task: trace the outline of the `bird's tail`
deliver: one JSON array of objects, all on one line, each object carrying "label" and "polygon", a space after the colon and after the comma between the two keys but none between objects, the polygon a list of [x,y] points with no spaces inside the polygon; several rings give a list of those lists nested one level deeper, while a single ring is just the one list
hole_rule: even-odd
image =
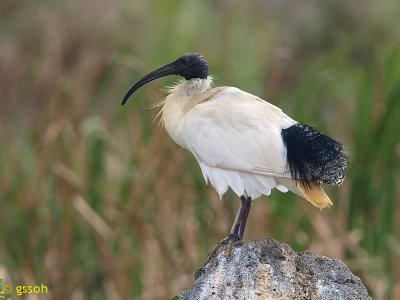
[{"label": "bird's tail", "polygon": [[319,183],[312,184],[310,187],[305,187],[303,183],[299,181],[298,180],[296,185],[302,195],[301,196],[303,197],[311,203],[318,208],[322,209],[325,208],[332,206],[333,204],[328,196],[323,189]]},{"label": "bird's tail", "polygon": [[347,153],[342,144],[323,134],[314,128],[304,124],[298,123],[282,130],[282,138],[287,151],[286,157],[288,170],[294,180],[300,180],[306,188],[311,187],[316,182],[332,185],[337,185],[341,184],[345,176],[345,171],[349,165],[349,158]]},{"label": "bird's tail", "polygon": [[305,199],[311,203],[318,208],[322,209],[329,207],[333,205],[330,199],[322,188],[319,183],[314,182],[308,186],[306,186],[299,180],[294,180],[287,178],[275,178],[276,182],[285,186],[294,193]]}]

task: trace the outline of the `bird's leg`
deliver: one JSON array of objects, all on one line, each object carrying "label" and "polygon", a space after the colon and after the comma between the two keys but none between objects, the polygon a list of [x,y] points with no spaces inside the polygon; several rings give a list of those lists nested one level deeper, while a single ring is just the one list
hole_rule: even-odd
[{"label": "bird's leg", "polygon": [[230,231],[229,235],[224,239],[220,241],[217,245],[208,255],[205,264],[209,262],[213,258],[217,251],[222,245],[227,244],[225,254],[226,258],[230,256],[234,242],[243,239],[244,232],[247,220],[251,206],[251,198],[246,196],[241,196],[241,205],[236,215],[235,220]]},{"label": "bird's leg", "polygon": [[242,196],[240,197],[241,201],[241,205],[236,215],[236,217],[229,234],[228,239],[231,235],[234,239],[238,240],[243,239],[244,232],[248,216],[251,206],[251,198],[246,196]]},{"label": "bird's leg", "polygon": [[[239,239],[243,239],[245,228],[247,220],[251,207],[252,202],[250,197],[245,196],[241,196],[241,200],[242,202],[240,211],[242,212],[241,216],[239,216],[240,220],[239,219],[240,223],[238,234]],[[242,211],[243,209],[243,213]]]},{"label": "bird's leg", "polygon": [[246,196],[241,196],[241,205],[238,211],[234,222],[231,229],[229,236],[220,242],[223,242],[227,243],[225,254],[226,257],[229,257],[231,253],[234,242],[238,241],[243,239],[244,232],[247,220],[251,206],[251,198]]}]

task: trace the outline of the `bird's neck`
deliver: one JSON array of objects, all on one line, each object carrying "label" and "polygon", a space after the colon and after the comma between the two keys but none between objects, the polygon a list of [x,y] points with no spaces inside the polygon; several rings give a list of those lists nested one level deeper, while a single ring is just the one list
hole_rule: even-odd
[{"label": "bird's neck", "polygon": [[205,79],[200,79],[182,80],[172,87],[167,90],[170,94],[166,97],[162,111],[162,121],[167,131],[175,142],[181,146],[186,148],[180,129],[179,125],[182,119],[187,112],[198,103],[196,99],[211,88],[212,80],[210,76]]},{"label": "bird's neck", "polygon": [[175,85],[169,88],[168,87],[168,92],[172,94],[172,93],[178,96],[183,97],[191,97],[202,93],[211,88],[213,82],[213,78],[209,75],[208,77],[204,79],[196,78],[188,80],[184,79],[180,81]]}]

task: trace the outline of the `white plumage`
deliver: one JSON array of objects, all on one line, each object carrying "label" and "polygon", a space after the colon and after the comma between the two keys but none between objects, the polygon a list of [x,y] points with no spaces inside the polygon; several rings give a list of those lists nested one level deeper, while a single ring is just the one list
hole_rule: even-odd
[{"label": "white plumage", "polygon": [[[286,150],[282,141],[281,130],[289,127],[297,122],[285,114],[277,107],[255,96],[233,87],[223,87],[211,89],[212,78],[202,79],[183,80],[169,90],[170,94],[166,97],[162,112],[162,119],[168,133],[177,144],[193,153],[199,164],[205,180],[210,182],[217,191],[221,197],[229,187],[239,196],[246,195],[254,199],[263,195],[269,195],[272,189],[276,187],[283,192],[287,192],[289,188],[276,182],[275,178],[290,178],[286,163]],[[193,101],[193,98],[203,94],[203,97],[198,97],[198,101]]]}]

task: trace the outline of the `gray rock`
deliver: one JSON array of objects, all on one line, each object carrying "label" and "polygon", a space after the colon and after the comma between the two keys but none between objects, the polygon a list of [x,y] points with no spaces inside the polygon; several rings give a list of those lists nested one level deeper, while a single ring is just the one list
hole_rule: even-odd
[{"label": "gray rock", "polygon": [[345,300],[352,299],[372,299],[368,294],[367,290],[358,277],[352,274],[346,266],[341,261],[317,255],[310,251],[296,253],[288,245],[280,243],[272,239],[265,239],[236,242],[229,257],[224,254],[226,246],[222,246],[210,262],[199,269],[196,273],[196,279],[192,287],[180,295],[180,299],[190,300],[195,299],[281,299],[289,300],[294,299],[330,300],[341,299]]}]

